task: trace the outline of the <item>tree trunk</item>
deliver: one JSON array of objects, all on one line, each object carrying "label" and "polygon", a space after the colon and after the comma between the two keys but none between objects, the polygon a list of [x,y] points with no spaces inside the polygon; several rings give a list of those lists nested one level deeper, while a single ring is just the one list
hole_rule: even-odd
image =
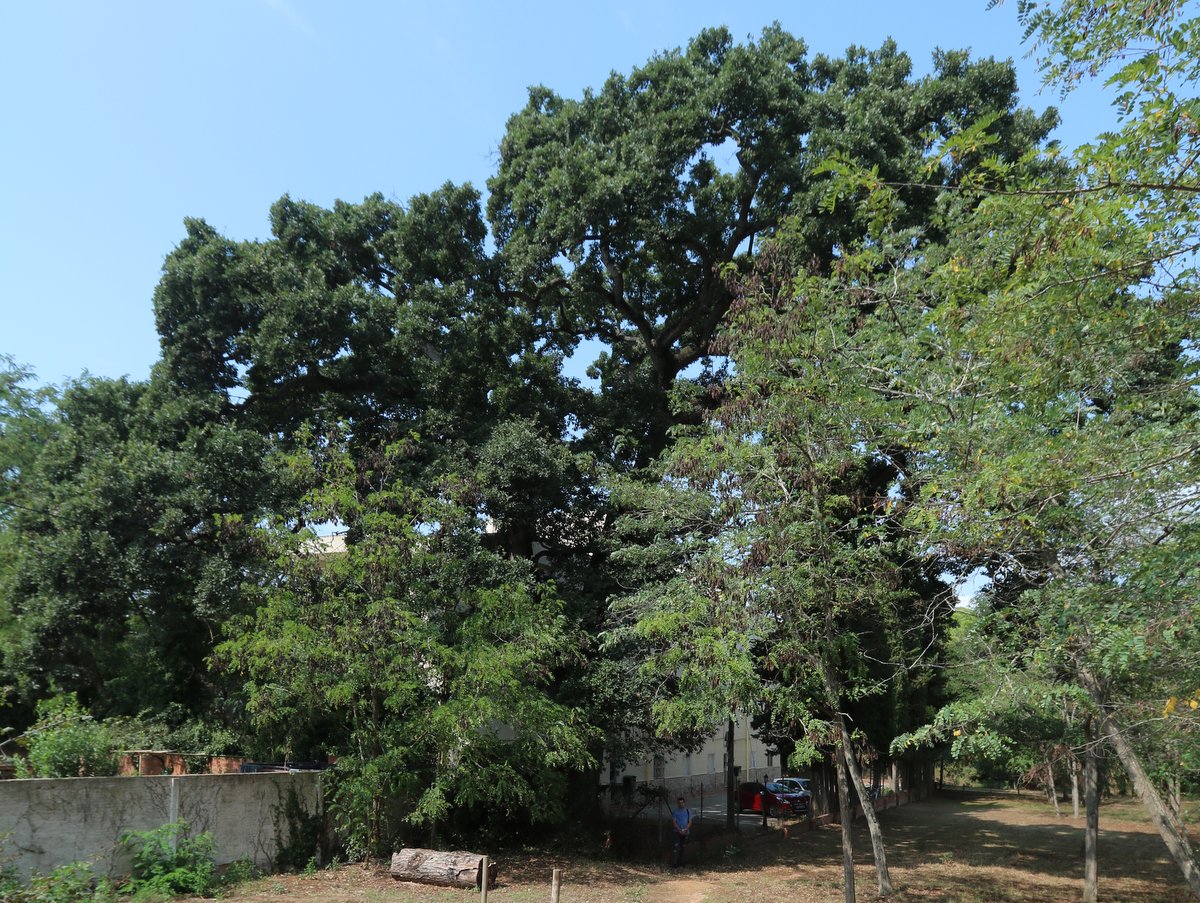
[{"label": "tree trunk", "polygon": [[[839,676],[824,655],[818,655],[817,661],[829,699],[836,713],[835,719],[839,734],[839,748],[842,754],[843,769],[853,781],[868,824],[876,868],[880,895],[891,894],[890,878],[877,817],[862,781],[861,775],[852,747],[844,715],[838,709],[842,689]],[[834,647],[831,611],[826,610],[826,636],[830,648]],[[844,843],[849,843],[849,826],[843,826]],[[847,811],[850,799],[846,798],[842,805],[843,812]],[[845,780],[846,775],[842,775],[839,780]]]},{"label": "tree trunk", "polygon": [[1071,785],[1072,819],[1079,819],[1079,783],[1078,778],[1079,762],[1073,751],[1069,755],[1069,762]]},{"label": "tree trunk", "polygon": [[866,819],[870,836],[877,873],[880,896],[886,896],[892,893],[889,874],[879,821],[872,802],[862,780],[861,773],[854,755],[844,715],[838,714],[838,723],[840,730],[842,751],[847,765],[847,770],[854,785]]},{"label": "tree trunk", "polygon": [[852,832],[852,813],[846,763],[843,749],[840,744],[835,751],[835,756],[838,790],[839,811],[841,823],[844,879],[844,903],[856,903]]},{"label": "tree trunk", "polygon": [[1126,736],[1108,704],[1096,679],[1086,671],[1080,674],[1080,681],[1099,708],[1099,723],[1102,735],[1113,748],[1133,783],[1135,790],[1168,849],[1178,865],[1185,880],[1195,897],[1200,900],[1200,867],[1195,858],[1182,825],[1174,818],[1146,773],[1139,756]]},{"label": "tree trunk", "polygon": [[1046,764],[1047,782],[1047,790],[1056,812],[1056,817],[1061,817],[1061,812],[1057,795],[1054,777],[1054,767],[1053,758],[1047,760]]},{"label": "tree trunk", "polygon": [[[482,878],[484,857],[480,854],[465,852],[446,852],[418,849],[406,849],[392,855],[390,873],[395,879],[447,886],[470,888],[480,888]],[[490,863],[488,878],[490,885],[495,887],[496,863]]]},{"label": "tree trunk", "polygon": [[1098,751],[1091,717],[1085,723],[1085,736],[1086,740],[1084,774],[1084,788],[1086,819],[1084,841],[1084,878],[1083,903],[1098,903],[1098,840],[1099,808]]},{"label": "tree trunk", "polygon": [[726,793],[727,811],[726,826],[729,831],[733,832],[737,829],[736,794],[734,760],[734,720],[732,715],[728,719],[726,741]]}]

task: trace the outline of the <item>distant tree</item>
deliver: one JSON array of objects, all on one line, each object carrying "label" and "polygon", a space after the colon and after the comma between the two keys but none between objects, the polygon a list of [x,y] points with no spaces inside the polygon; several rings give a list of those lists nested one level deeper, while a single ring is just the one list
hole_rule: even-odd
[{"label": "distant tree", "polygon": [[162,711],[173,703],[198,714],[219,706],[228,689],[213,684],[205,662],[225,620],[244,605],[240,585],[254,570],[255,553],[240,519],[271,508],[274,485],[263,463],[270,444],[263,436],[217,422],[211,400],[176,394],[162,386],[86,378],[65,388],[45,420],[36,454],[30,454],[13,483],[21,502],[6,516],[5,539],[9,551],[2,585],[3,629],[0,633],[5,664],[26,701],[37,700],[55,686],[74,693],[97,714],[135,715],[143,709]]},{"label": "distant tree", "polygon": [[16,364],[11,357],[0,355],[0,703],[16,707],[14,723],[26,723],[33,718],[32,702],[21,697],[14,688],[18,678],[4,652],[15,625],[8,590],[19,551],[20,537],[13,527],[13,518],[18,511],[29,509],[23,477],[33,465],[50,431],[50,417],[45,408],[54,398],[53,390],[33,388],[33,372]]}]

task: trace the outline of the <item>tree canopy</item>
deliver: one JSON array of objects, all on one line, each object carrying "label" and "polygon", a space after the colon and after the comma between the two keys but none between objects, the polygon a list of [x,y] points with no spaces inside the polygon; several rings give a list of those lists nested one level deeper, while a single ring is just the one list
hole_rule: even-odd
[{"label": "tree canopy", "polygon": [[[482,819],[557,820],[579,800],[594,804],[598,764],[692,743],[736,712],[755,714],[762,735],[795,761],[834,761],[844,809],[866,793],[860,761],[932,747],[1088,760],[1103,740],[1123,762],[1194,889],[1200,882],[1184,830],[1155,794],[1196,762],[1196,593],[1198,465],[1196,307],[1197,23],[1186,4],[1064,3],[1018,8],[1054,84],[1110,73],[1123,125],[1070,156],[1047,139],[1057,114],[1020,107],[1012,64],[940,50],[923,77],[893,42],[825,57],[774,24],[743,44],[717,28],[573,98],[539,85],[508,122],[488,194],[450,183],[402,203],[376,195],[326,208],[284,196],[272,208],[270,237],[240,242],[195,219],[166,261],[153,301],[162,354],[148,382],[86,378],[42,394],[8,358],[0,373],[0,674],[21,725],[73,699],[97,716],[201,724],[262,754],[338,757],[337,809],[358,852],[381,852],[406,831],[465,832]],[[978,572],[989,580],[969,626],[955,633],[951,581]],[[588,338],[602,342],[594,393],[563,374],[563,362]],[[989,658],[970,680],[945,678],[964,651]],[[890,887],[882,839],[871,824],[881,892]]]}]

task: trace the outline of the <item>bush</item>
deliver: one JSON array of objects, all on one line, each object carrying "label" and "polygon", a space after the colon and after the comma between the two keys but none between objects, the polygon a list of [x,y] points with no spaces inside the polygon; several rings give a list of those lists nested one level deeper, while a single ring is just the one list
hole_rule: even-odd
[{"label": "bush", "polygon": [[117,769],[117,758],[111,736],[105,727],[90,716],[79,704],[75,695],[70,693],[43,700],[37,704],[37,721],[26,733],[22,741],[29,753],[24,767],[31,777],[68,777],[114,775]]},{"label": "bush", "polygon": [[120,840],[133,856],[133,874],[118,889],[107,877],[97,879],[88,863],[75,861],[46,874],[33,874],[26,884],[19,879],[8,850],[11,846],[7,835],[0,835],[0,903],[117,903],[124,900],[139,903],[182,895],[212,895],[221,888],[254,878],[258,873],[249,858],[231,863],[224,877],[218,877],[215,865],[213,837],[206,832],[195,837],[189,837],[187,823],[177,822],[150,831],[126,833]]},{"label": "bush", "polygon": [[83,862],[74,862],[62,866],[46,874],[34,874],[27,885],[21,883],[9,866],[0,868],[0,899],[6,903],[115,903],[117,894],[107,879],[96,879],[90,866]]},{"label": "bush", "polygon": [[219,885],[214,858],[214,840],[207,831],[195,837],[189,837],[187,823],[180,821],[149,831],[128,833],[122,836],[122,843],[130,849],[133,857],[133,874],[121,890],[129,893],[138,894],[150,891],[167,896],[181,894],[207,895]]},{"label": "bush", "polygon": [[84,862],[74,862],[62,866],[45,875],[36,875],[31,878],[28,893],[29,903],[80,903],[80,901],[98,901],[111,899],[112,895],[107,886],[97,887],[91,867]]}]

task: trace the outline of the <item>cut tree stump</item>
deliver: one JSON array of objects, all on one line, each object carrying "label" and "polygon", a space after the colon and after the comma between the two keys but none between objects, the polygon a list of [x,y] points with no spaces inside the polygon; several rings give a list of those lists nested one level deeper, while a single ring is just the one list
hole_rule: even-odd
[{"label": "cut tree stump", "polygon": [[[447,852],[423,849],[405,849],[393,854],[389,871],[394,879],[446,886],[480,889],[483,858],[482,854],[460,851]],[[494,887],[496,879],[496,862],[489,862],[489,887]]]}]

